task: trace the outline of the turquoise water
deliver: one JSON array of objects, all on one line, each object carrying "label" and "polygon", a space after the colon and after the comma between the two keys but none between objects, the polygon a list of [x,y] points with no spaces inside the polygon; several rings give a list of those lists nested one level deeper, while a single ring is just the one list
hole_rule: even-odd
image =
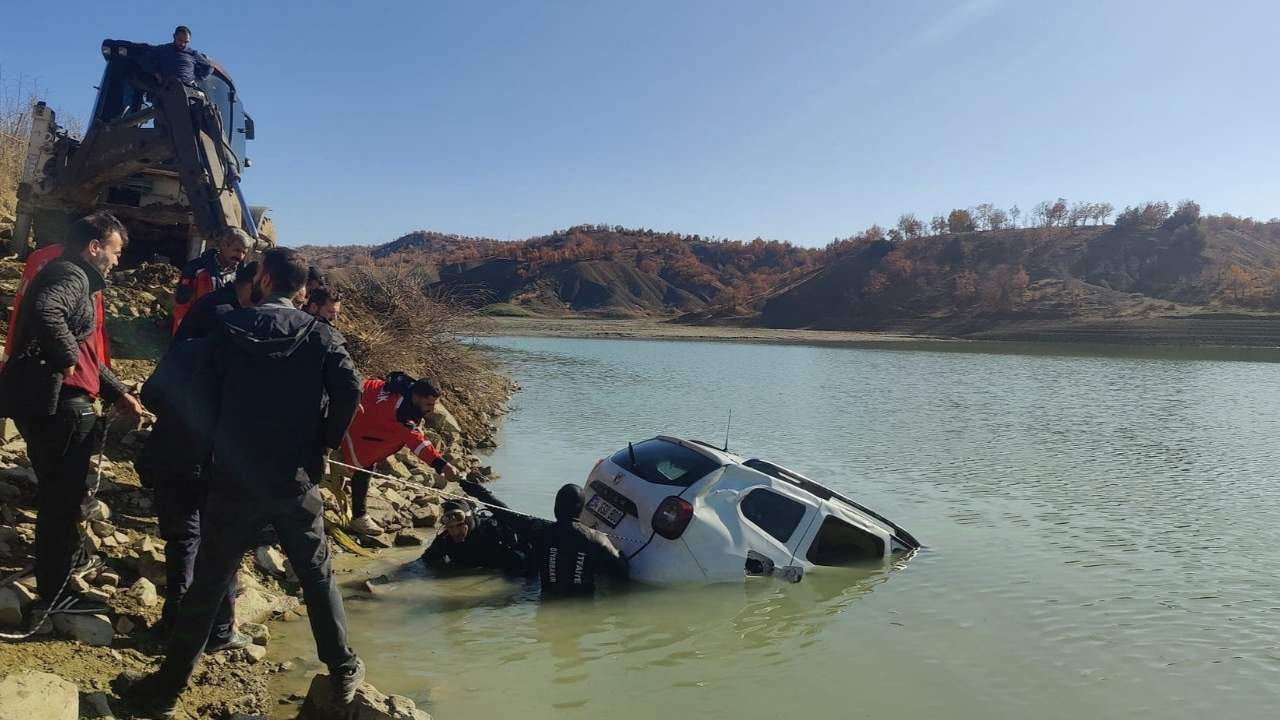
[{"label": "turquoise water", "polygon": [[[731,409],[730,449],[786,465],[845,493],[906,527],[928,547],[903,565],[809,577],[796,586],[763,581],[691,590],[633,590],[582,602],[540,606],[534,589],[497,577],[405,580],[384,598],[349,602],[353,640],[381,690],[411,696],[438,718],[475,718],[515,712],[524,718],[693,716],[727,718],[899,716],[909,718],[1272,717],[1280,689],[1279,495],[1274,478],[1280,454],[1280,376],[1274,363],[1234,361],[1234,353],[1106,352],[957,352],[914,345],[901,348],[542,338],[491,338],[482,341],[521,385],[490,461],[503,478],[492,488],[515,507],[546,515],[560,483],[582,482],[595,460],[633,441],[662,433],[722,442]],[[303,624],[294,623],[271,652],[310,654]]]}]

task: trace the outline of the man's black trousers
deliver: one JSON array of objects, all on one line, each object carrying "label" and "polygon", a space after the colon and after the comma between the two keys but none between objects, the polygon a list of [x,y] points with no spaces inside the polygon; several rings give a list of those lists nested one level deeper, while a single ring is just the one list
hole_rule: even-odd
[{"label": "man's black trousers", "polygon": [[332,573],[329,551],[324,530],[323,505],[318,488],[314,487],[298,497],[250,502],[220,495],[215,480],[203,512],[202,537],[196,561],[194,579],[179,608],[171,641],[157,677],[160,692],[180,693],[196,666],[228,588],[238,570],[242,555],[252,547],[266,523],[274,526],[279,542],[301,583],[319,659],[335,674],[353,667],[357,658],[348,646],[345,616],[341,598]]},{"label": "man's black trousers", "polygon": [[35,553],[35,570],[38,592],[42,599],[51,602],[66,580],[80,552],[79,520],[86,491],[86,478],[98,436],[96,412],[90,398],[67,389],[62,392],[55,414],[49,416],[13,418],[17,427],[27,444],[28,455],[37,478],[37,511]]},{"label": "man's black trousers", "polygon": [[367,499],[370,487],[371,473],[364,471],[357,471],[351,476],[352,485],[351,489],[352,497],[352,514],[353,518],[365,515],[367,511]]},{"label": "man's black trousers", "polygon": [[[178,609],[193,580],[197,554],[202,538],[202,511],[207,497],[207,478],[194,471],[187,473],[160,473],[153,479],[160,536],[166,541],[165,554],[167,577],[162,621],[167,628],[172,629]],[[230,585],[219,606],[209,635],[208,644],[217,646],[229,641],[235,632],[234,599],[237,589],[236,575],[233,575]]]}]

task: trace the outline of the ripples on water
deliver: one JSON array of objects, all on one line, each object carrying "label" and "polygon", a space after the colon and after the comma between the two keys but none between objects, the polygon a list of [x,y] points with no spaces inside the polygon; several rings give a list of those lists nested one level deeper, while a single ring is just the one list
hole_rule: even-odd
[{"label": "ripples on water", "polygon": [[1280,584],[1275,577],[1280,510],[1275,487],[1280,386],[1274,364],[1183,358],[1147,350],[1140,356],[970,353],[783,345],[511,338],[484,341],[522,386],[491,462],[504,478],[494,489],[517,508],[547,514],[559,484],[582,481],[595,459],[658,432],[722,442],[727,412],[734,410],[730,449],[771,459],[840,489],[906,527],[928,547],[904,566],[815,573],[796,586],[762,582],[684,591],[635,590],[580,603],[539,605],[533,588],[484,577],[404,582],[388,600],[351,604],[356,647],[371,657],[376,682],[425,701],[441,717],[486,717],[514,709],[523,716],[636,718],[693,713],[706,717],[852,716],[882,712],[907,717],[1198,717],[1271,718],[1280,689]]}]

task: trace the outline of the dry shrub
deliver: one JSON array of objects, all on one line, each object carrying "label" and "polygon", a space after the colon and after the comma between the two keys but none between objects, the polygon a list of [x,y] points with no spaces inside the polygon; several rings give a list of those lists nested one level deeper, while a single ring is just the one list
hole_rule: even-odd
[{"label": "dry shrub", "polygon": [[12,221],[16,204],[16,192],[26,154],[30,131],[31,111],[38,89],[29,79],[21,77],[15,79],[8,77],[0,69],[0,222]]},{"label": "dry shrub", "polygon": [[431,289],[428,276],[417,268],[403,266],[390,268],[351,268],[329,279],[341,292],[343,308],[337,324],[346,340],[347,348],[359,369],[366,377],[384,377],[391,371],[400,370],[416,377],[437,377],[446,394],[445,402],[465,432],[478,440],[490,436],[486,417],[499,411],[511,391],[510,384],[481,353],[457,340],[465,326],[474,326],[474,311],[456,298]]}]

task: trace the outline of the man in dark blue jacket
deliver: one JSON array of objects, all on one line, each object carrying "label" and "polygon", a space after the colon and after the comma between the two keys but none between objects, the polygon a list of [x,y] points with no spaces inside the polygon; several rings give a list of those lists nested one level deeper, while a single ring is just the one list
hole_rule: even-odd
[{"label": "man in dark blue jacket", "polygon": [[191,31],[185,26],[178,26],[173,33],[173,42],[156,47],[145,57],[145,62],[159,75],[162,82],[173,78],[184,84],[189,85],[208,76],[212,70],[212,64],[206,56],[190,47]]},{"label": "man in dark blue jacket", "polygon": [[[125,691],[136,705],[164,719],[176,713],[177,700],[193,672],[208,639],[218,609],[246,551],[252,547],[264,526],[272,525],[301,583],[319,659],[328,666],[338,699],[349,703],[365,674],[364,665],[347,644],[344,608],[332,572],[319,487],[326,451],[337,448],[356,411],[362,385],[340,333],[293,307],[289,298],[305,285],[306,267],[292,250],[278,247],[264,252],[254,284],[265,298],[258,306],[231,311],[213,337],[210,380],[215,405],[212,435],[212,473],[194,579],[179,609],[164,662],[156,673],[142,678],[123,678],[131,686]],[[327,414],[322,413],[322,397],[329,397]]]}]

